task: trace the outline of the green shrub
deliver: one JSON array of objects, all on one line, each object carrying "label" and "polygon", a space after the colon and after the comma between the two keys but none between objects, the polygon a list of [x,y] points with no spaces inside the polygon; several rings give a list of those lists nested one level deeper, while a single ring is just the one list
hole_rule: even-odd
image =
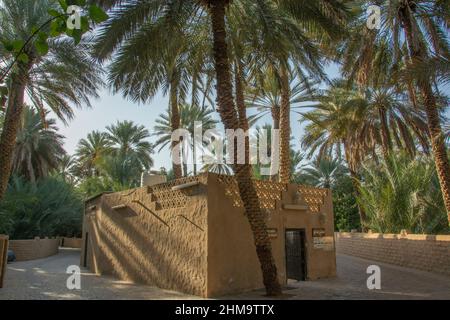
[{"label": "green shrub", "polygon": [[36,236],[44,237],[47,236],[81,236],[81,231],[83,208],[83,202],[80,194],[77,193],[72,186],[59,177],[49,177],[38,180],[35,185],[20,177],[14,176],[11,180],[6,193],[3,199],[0,203],[0,233],[4,233],[9,234],[11,239],[30,239]]},{"label": "green shrub", "polygon": [[362,174],[362,183],[360,189],[359,203],[364,207],[369,220],[369,228],[377,232],[390,233],[399,233],[403,228],[412,233],[436,234],[449,232],[446,212],[433,161],[429,158],[423,157],[412,159],[404,154],[392,156],[378,165],[374,164],[364,167]]}]

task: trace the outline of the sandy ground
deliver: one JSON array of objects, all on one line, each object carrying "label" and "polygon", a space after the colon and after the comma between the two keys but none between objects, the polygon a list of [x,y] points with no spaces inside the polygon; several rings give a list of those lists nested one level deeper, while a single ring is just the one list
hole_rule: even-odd
[{"label": "sandy ground", "polygon": [[[338,255],[337,260],[337,278],[302,282],[290,281],[284,289],[283,299],[450,299],[450,277],[443,276],[430,273],[381,263],[343,255]],[[69,265],[78,265],[80,251],[75,249],[60,249],[60,254],[51,257],[31,261],[15,262],[8,265],[4,286],[0,291],[0,299],[200,299],[197,297],[149,286],[133,284],[118,280],[111,277],[97,276],[82,268],[81,285],[81,290],[68,290],[66,286],[67,277],[66,270]],[[381,290],[367,290],[366,282],[368,275],[366,271],[367,267],[374,264],[381,268]],[[257,290],[222,298],[226,299],[265,299],[263,290]]]}]

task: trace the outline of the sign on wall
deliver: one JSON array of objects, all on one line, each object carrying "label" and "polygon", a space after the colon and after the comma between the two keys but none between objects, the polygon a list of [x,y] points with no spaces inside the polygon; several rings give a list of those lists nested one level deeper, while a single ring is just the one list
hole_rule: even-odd
[{"label": "sign on wall", "polygon": [[269,238],[277,238],[277,228],[268,228],[267,230]]},{"label": "sign on wall", "polygon": [[333,241],[333,237],[331,236],[326,236],[325,229],[323,228],[313,228],[312,231],[313,239],[313,243],[314,249],[333,250],[334,246]]}]

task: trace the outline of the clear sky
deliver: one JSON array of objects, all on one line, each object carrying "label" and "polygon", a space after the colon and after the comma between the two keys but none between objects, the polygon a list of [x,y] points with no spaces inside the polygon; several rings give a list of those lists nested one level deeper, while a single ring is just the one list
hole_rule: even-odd
[{"label": "clear sky", "polygon": [[[69,154],[73,154],[79,140],[86,137],[88,133],[94,130],[104,130],[105,127],[118,121],[129,120],[134,121],[135,123],[143,125],[151,132],[159,114],[164,113],[167,109],[168,103],[168,99],[159,94],[150,102],[144,105],[131,102],[125,99],[119,94],[111,95],[107,89],[103,89],[100,93],[100,99],[92,101],[93,108],[84,108],[75,110],[75,118],[66,126],[60,121],[57,122],[60,129],[60,133],[66,137],[64,147]],[[161,167],[171,168],[171,162],[168,149],[164,149],[159,153],[155,152],[152,156],[155,164],[154,168],[158,169]],[[299,140],[302,135],[302,129],[298,121],[300,116],[296,113],[292,113],[291,120],[292,135],[297,146]],[[336,65],[331,65],[326,70],[330,80],[338,76],[338,69]],[[262,123],[271,123],[270,115],[261,120]],[[155,141],[156,137],[152,137],[150,141]]]}]

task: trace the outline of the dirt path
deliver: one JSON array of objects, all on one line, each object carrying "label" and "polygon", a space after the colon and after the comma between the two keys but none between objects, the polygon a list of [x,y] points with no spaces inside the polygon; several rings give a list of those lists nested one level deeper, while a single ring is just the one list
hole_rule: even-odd
[{"label": "dirt path", "polygon": [[[426,272],[371,261],[348,256],[341,255],[337,257],[338,277],[334,279],[325,279],[316,281],[296,282],[289,282],[288,287],[284,289],[286,299],[450,299],[450,278]],[[30,261],[9,263],[3,290],[0,288],[0,299],[197,299],[199,298],[180,293],[143,285],[130,284],[110,277],[98,276],[82,269],[81,290],[68,290],[66,286],[67,277],[66,268],[70,265],[78,265],[80,250],[61,249],[59,254],[48,258]],[[373,264],[378,265],[381,269],[381,290],[368,290],[366,284],[367,276],[366,267]],[[223,297],[229,299],[264,299],[263,290],[259,290],[238,295]]]}]

